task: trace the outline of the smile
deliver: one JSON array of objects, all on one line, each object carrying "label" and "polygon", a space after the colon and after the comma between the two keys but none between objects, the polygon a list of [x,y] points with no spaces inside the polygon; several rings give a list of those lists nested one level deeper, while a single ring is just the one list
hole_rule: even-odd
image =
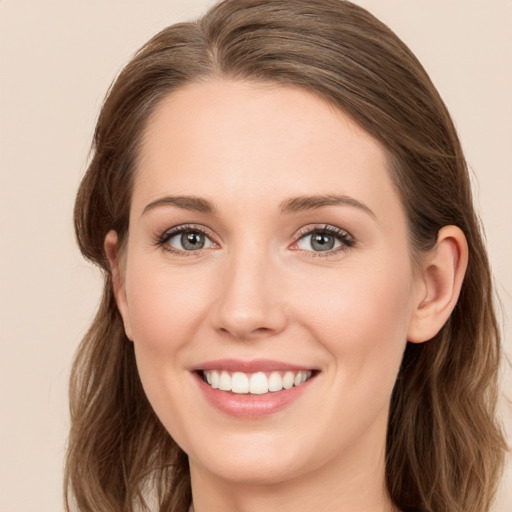
[{"label": "smile", "polygon": [[248,361],[237,359],[218,359],[200,363],[194,367],[190,368],[201,393],[214,408],[227,415],[245,420],[256,419],[261,419],[291,406],[310,390],[315,388],[315,382],[321,371],[318,369],[283,361],[260,359]]},{"label": "smile", "polygon": [[260,371],[252,373],[247,373],[238,371],[232,372],[224,370],[205,370],[201,372],[203,380],[212,388],[236,394],[249,394],[258,395],[285,390],[300,386],[304,383],[313,375],[313,371],[276,371],[268,372]]}]

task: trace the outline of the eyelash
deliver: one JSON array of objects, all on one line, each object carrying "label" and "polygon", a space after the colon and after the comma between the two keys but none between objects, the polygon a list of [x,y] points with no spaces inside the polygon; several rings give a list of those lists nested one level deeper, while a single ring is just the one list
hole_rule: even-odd
[{"label": "eyelash", "polygon": [[292,245],[293,246],[298,244],[302,240],[309,236],[312,236],[316,234],[327,234],[334,237],[338,241],[340,242],[340,246],[336,248],[323,251],[319,251],[295,249],[293,250],[300,250],[305,253],[310,257],[328,257],[339,252],[347,251],[355,245],[355,239],[346,231],[333,225],[324,225],[312,227],[303,228],[298,234],[296,240]]},{"label": "eyelash", "polygon": [[[327,257],[332,255],[341,251],[347,251],[355,245],[355,239],[346,231],[335,226],[329,225],[319,226],[304,228],[298,233],[292,247],[296,245],[302,240],[309,236],[317,234],[327,234],[333,237],[340,242],[340,246],[336,248],[323,251],[304,250],[298,248],[292,250],[297,250],[307,254],[311,257]],[[176,249],[168,244],[169,240],[176,236],[186,232],[199,233],[205,236],[214,245],[219,246],[210,232],[210,231],[201,226],[195,225],[181,225],[166,231],[156,238],[155,244],[169,252],[183,256],[196,256],[202,253],[203,249],[199,249],[194,251],[189,251],[182,249]]]},{"label": "eyelash", "polygon": [[159,236],[157,236],[156,245],[161,247],[166,251],[183,256],[196,256],[203,251],[202,250],[190,251],[174,248],[167,243],[175,236],[188,232],[199,233],[203,235],[215,245],[219,245],[214,240],[214,238],[209,230],[197,225],[181,225],[166,231]]}]

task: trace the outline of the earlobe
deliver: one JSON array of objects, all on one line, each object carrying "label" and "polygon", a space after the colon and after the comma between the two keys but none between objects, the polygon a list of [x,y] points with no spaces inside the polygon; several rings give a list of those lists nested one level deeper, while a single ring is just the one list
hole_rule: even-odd
[{"label": "earlobe", "polygon": [[122,318],[126,335],[131,340],[133,340],[128,308],[128,304],[120,254],[118,238],[117,234],[113,229],[107,233],[104,242],[104,249],[109,262],[112,276],[113,289],[117,306]]},{"label": "earlobe", "polygon": [[420,294],[418,295],[408,331],[408,341],[415,343],[420,343],[430,340],[439,332],[450,316],[458,300],[468,262],[468,248],[465,236],[461,229],[455,226],[445,226],[439,232],[435,248],[424,257],[422,266]]}]

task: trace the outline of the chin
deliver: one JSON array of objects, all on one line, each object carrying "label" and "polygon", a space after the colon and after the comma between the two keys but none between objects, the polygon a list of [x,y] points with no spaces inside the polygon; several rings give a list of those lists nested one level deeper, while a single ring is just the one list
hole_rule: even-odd
[{"label": "chin", "polygon": [[247,457],[243,460],[239,458],[234,459],[230,459],[224,456],[219,457],[218,461],[208,461],[207,466],[204,466],[207,471],[215,475],[222,480],[241,485],[273,485],[283,483],[298,477],[307,472],[300,470],[296,461],[290,461],[286,460],[274,453],[271,457],[262,458],[261,456],[251,458]]},{"label": "chin", "polygon": [[198,448],[202,454],[197,458],[192,451],[189,455],[191,468],[196,465],[223,480],[244,485],[269,485],[281,483],[297,478],[317,468],[322,462],[315,460],[314,454],[308,455],[309,449],[296,438],[300,436],[291,436],[287,434],[288,441],[293,441],[293,445],[288,445],[283,441],[282,436],[273,436],[258,434],[232,439],[233,436],[227,436],[223,441],[217,438],[214,446],[210,445],[205,449]]}]

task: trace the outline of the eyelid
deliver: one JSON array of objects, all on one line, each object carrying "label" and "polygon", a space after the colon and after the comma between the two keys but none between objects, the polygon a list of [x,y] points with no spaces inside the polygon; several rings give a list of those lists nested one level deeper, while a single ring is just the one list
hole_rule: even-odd
[{"label": "eyelid", "polygon": [[[324,257],[331,256],[336,253],[346,251],[353,247],[356,243],[355,238],[346,230],[330,224],[317,224],[315,225],[309,225],[302,228],[298,231],[294,238],[294,241],[290,247],[292,250],[301,251],[313,257]],[[316,233],[327,233],[337,238],[341,245],[336,248],[324,251],[318,251],[301,249],[297,247],[295,247],[301,239]]]},{"label": "eyelid", "polygon": [[167,244],[168,241],[174,237],[188,231],[193,231],[201,233],[208,238],[213,245],[215,249],[219,247],[219,243],[216,236],[210,229],[205,226],[196,224],[181,224],[164,230],[161,234],[157,234],[154,243],[158,246],[169,252],[181,255],[188,256],[198,255],[204,251],[212,248],[212,247],[200,249],[193,251],[189,251],[175,248]]},{"label": "eyelid", "polygon": [[[289,248],[296,251],[300,251],[314,257],[323,257],[332,255],[342,251],[347,251],[356,244],[354,237],[346,230],[330,224],[314,224],[302,227],[295,235],[293,242]],[[155,236],[154,244],[169,252],[185,256],[196,256],[212,248],[216,249],[220,248],[220,244],[216,235],[212,230],[203,225],[186,223],[174,226],[165,230]],[[166,244],[170,239],[186,231],[195,231],[201,233],[209,239],[213,247],[204,248],[193,251],[188,251],[184,249],[178,249]],[[318,251],[302,249],[295,247],[300,240],[316,233],[327,233],[337,238],[341,246],[325,251]]]}]

